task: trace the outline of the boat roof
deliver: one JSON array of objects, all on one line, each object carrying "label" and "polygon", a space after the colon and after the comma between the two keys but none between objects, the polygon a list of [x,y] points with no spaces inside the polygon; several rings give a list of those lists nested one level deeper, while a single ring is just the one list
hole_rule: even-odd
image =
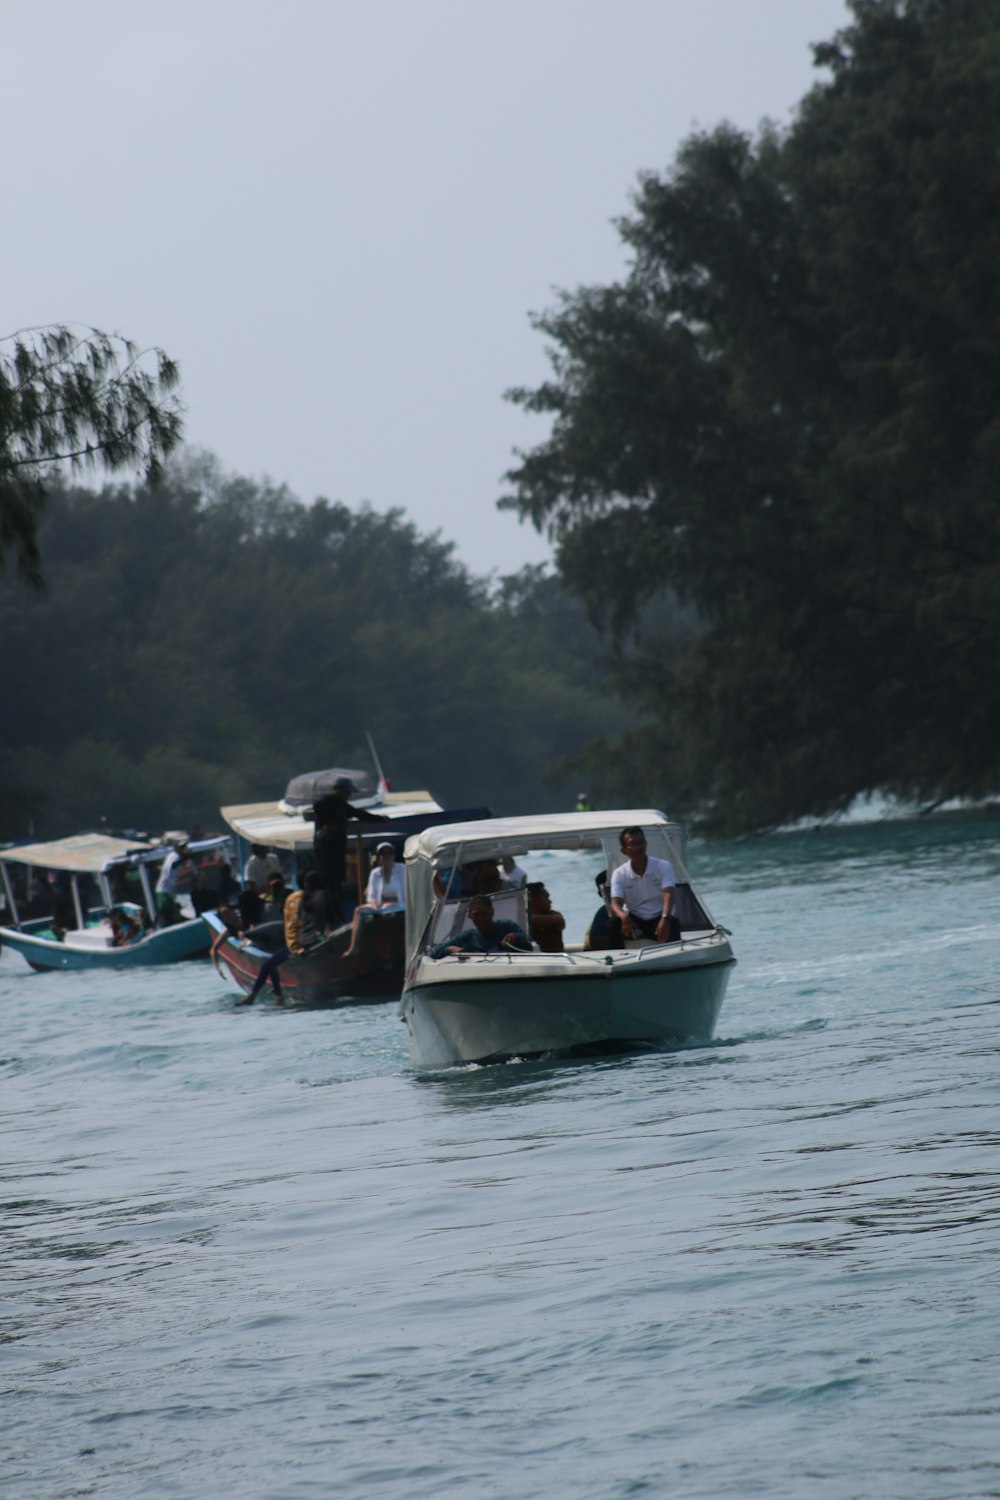
[{"label": "boat roof", "polygon": [[[174,848],[173,842],[128,839],[100,833],[78,835],[47,843],[14,846],[0,851],[0,860],[39,868],[54,869],[76,874],[100,874],[119,864],[155,863],[164,859]],[[232,836],[225,834],[186,840],[186,847],[192,855],[228,845]]]},{"label": "boat roof", "polygon": [[160,846],[147,841],[123,839],[100,833],[78,835],[51,842],[17,846],[0,851],[0,861],[78,873],[98,874],[104,871],[111,864],[134,853],[152,850]]},{"label": "boat roof", "polygon": [[683,838],[683,830],[658,809],[640,808],[523,816],[435,826],[413,835],[407,842],[405,851],[407,864],[425,860],[440,868],[453,864],[460,852],[464,863],[537,849],[598,848],[609,834],[617,838],[622,829],[631,825],[660,826]]},{"label": "boat roof", "polygon": [[[234,832],[249,843],[265,845],[272,848],[300,852],[312,848],[315,825],[298,814],[284,812],[280,803],[271,801],[223,807],[220,811],[224,820]],[[408,818],[416,816],[440,814],[444,811],[427,790],[406,792],[389,792],[373,811],[388,818]],[[384,838],[387,830],[382,826],[379,836]],[[380,825],[373,825],[373,837]]]}]

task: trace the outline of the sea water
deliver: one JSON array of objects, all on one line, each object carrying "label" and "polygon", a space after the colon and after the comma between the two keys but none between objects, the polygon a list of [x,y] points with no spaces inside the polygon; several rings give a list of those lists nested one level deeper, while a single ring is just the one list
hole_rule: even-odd
[{"label": "sea water", "polygon": [[[394,1002],[315,1012],[235,1007],[236,992],[206,961],[129,974],[33,974],[13,952],[0,956],[3,1154],[0,1493],[14,1500],[372,1497],[799,1497],[928,1500],[1000,1495],[1000,1045],[1000,823],[955,818],[821,830],[689,850],[695,880],[716,918],[732,929],[738,959],[713,1045],[603,1058],[529,1061],[424,1075],[412,1068]],[[576,931],[595,907],[593,855],[528,860]]]}]

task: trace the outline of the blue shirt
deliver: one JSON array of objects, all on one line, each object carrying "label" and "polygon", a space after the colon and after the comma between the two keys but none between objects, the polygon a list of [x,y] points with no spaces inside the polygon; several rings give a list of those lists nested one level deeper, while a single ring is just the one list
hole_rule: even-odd
[{"label": "blue shirt", "polygon": [[448,950],[453,947],[460,947],[463,951],[485,953],[498,951],[505,947],[502,939],[509,934],[515,934],[520,941],[513,946],[529,950],[531,946],[529,939],[517,923],[503,919],[495,919],[488,933],[483,933],[476,927],[470,927],[440,943],[436,944],[429,951],[429,957],[436,959],[448,956]]}]

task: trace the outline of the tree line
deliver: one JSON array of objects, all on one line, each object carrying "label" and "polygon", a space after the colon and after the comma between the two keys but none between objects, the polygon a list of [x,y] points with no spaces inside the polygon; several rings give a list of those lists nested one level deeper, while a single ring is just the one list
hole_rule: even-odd
[{"label": "tree line", "polygon": [[552,778],[552,767],[609,726],[621,705],[597,689],[603,670],[601,641],[557,581],[536,566],[500,579],[473,576],[438,535],[422,536],[400,511],[355,510],[323,500],[304,506],[285,488],[225,474],[211,455],[170,460],[158,480],[93,489],[51,483],[37,540],[46,582],[44,592],[17,585],[0,591],[3,688],[0,703],[0,838],[54,837],[107,822],[117,827],[218,826],[220,805],[278,798],[292,774],[336,764],[370,767],[367,730],[395,787],[428,789],[448,806],[490,804],[498,814],[572,806],[577,790],[568,769]]},{"label": "tree line", "polygon": [[[180,436],[171,361],[92,334],[76,341],[64,329],[18,341],[0,364],[0,566],[50,584],[45,599],[13,584],[0,595],[4,736],[0,759],[0,837],[37,818],[57,830],[102,814],[153,823],[206,820],[220,801],[273,796],[293,771],[362,756],[370,727],[397,781],[426,786],[448,801],[487,801],[506,812],[569,801],[578,783],[603,805],[658,805],[712,830],[734,834],[843,809],[859,794],[880,791],[929,803],[998,792],[1000,693],[992,663],[1000,626],[1000,176],[1000,0],[849,0],[852,23],[814,50],[819,76],[788,127],[745,132],[726,124],[688,137],[665,172],[643,175],[619,230],[631,260],[620,282],[568,291],[534,321],[550,352],[551,378],[509,398],[550,420],[550,436],[518,457],[501,502],[554,539],[557,577],[531,569],[502,580],[472,576],[439,536],[420,537],[400,512],[300,504],[284,489],[221,475],[209,458],[163,466]],[[50,459],[120,468],[141,460],[146,482],[92,494],[56,480]]]},{"label": "tree line", "polygon": [[[512,469],[504,503],[554,536],[561,577],[618,645],[616,683],[651,729],[602,748],[593,765],[669,794],[720,831],[738,832],[844,808],[857,794],[878,790],[928,801],[995,793],[1000,785],[998,680],[991,667],[1000,627],[1000,281],[1000,176],[1000,4],[995,0],[852,0],[853,23],[814,52],[824,76],[802,101],[791,127],[748,134],[725,124],[687,139],[667,172],[644,176],[619,230],[632,259],[620,283],[568,292],[536,324],[549,343],[552,378],[511,398],[551,420],[551,434]],[[687,601],[694,629],[665,636],[651,607],[670,589]]]}]

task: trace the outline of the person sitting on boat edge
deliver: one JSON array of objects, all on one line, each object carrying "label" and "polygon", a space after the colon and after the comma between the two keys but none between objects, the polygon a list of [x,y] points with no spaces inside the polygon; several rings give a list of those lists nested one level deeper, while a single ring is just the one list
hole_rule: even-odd
[{"label": "person sitting on boat edge", "polygon": [[365,902],[357,907],[353,915],[350,940],[343,957],[352,956],[356,945],[363,912],[400,910],[405,908],[405,874],[395,863],[395,850],[393,845],[385,840],[376,846],[377,863],[368,880]]},{"label": "person sitting on boat edge", "polygon": [[285,943],[292,955],[300,955],[323,939],[326,920],[326,903],[321,878],[316,870],[310,870],[300,878],[299,889],[289,894],[286,899],[283,912]]},{"label": "person sitting on boat edge", "polygon": [[238,895],[238,905],[242,928],[246,931],[263,921],[264,901],[255,881],[247,880],[245,887]]},{"label": "person sitting on boat edge", "polygon": [[621,946],[623,942],[641,936],[663,943],[681,940],[680,924],[672,911],[677,879],[670,861],[647,855],[647,842],[641,826],[630,826],[620,833],[620,846],[627,859],[612,872],[610,891],[612,917],[608,924],[607,936],[611,947]]},{"label": "person sitting on boat edge", "polygon": [[486,895],[473,897],[468,906],[468,916],[473,925],[450,938],[431,947],[428,955],[435,960],[451,955],[480,954],[501,951],[505,949],[531,950],[531,941],[517,923],[506,919],[495,919],[492,900]]},{"label": "person sitting on boat edge", "polygon": [[210,951],[210,958],[218,973],[222,975],[218,957],[218,952],[223,943],[231,939],[242,940],[244,936],[242,919],[239,911],[229,901],[222,901],[217,908],[216,915],[221,925],[213,940]]},{"label": "person sitting on boat edge", "polygon": [[[322,894],[322,880],[317,872],[309,871],[300,878],[298,891],[286,894],[283,909],[283,936],[274,951],[262,962],[251,991],[236,1004],[242,1006],[253,1004],[259,991],[270,981],[276,1004],[283,1005],[284,999],[279,970],[281,965],[293,955],[299,955],[322,935],[322,923],[318,918],[316,892]],[[326,908],[324,899],[319,909],[324,917]],[[276,928],[279,924],[275,921],[264,925]],[[252,931],[247,936],[252,939],[254,935]]]},{"label": "person sitting on boat edge", "polygon": [[553,909],[550,894],[543,882],[529,882],[527,887],[530,935],[543,953],[564,953],[563,932],[565,928],[565,917]]}]

